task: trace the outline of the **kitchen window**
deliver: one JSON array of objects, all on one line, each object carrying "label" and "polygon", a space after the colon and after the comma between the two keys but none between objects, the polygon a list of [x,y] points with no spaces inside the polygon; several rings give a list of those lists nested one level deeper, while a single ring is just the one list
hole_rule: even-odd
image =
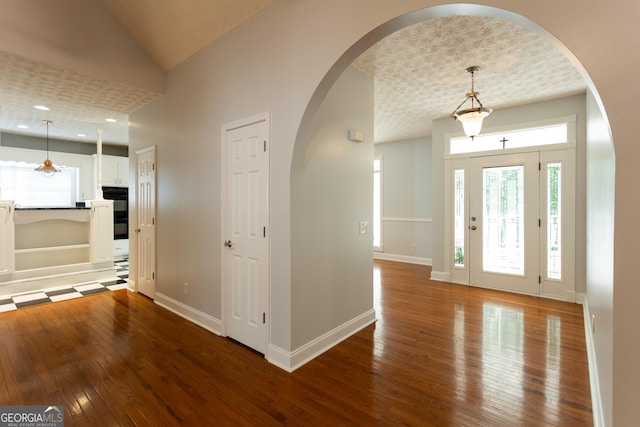
[{"label": "kitchen window", "polygon": [[57,166],[62,171],[46,176],[33,170],[40,165],[22,162],[8,161],[0,161],[0,200],[13,200],[16,207],[23,208],[48,207],[74,207],[76,202],[77,182],[77,168]]}]

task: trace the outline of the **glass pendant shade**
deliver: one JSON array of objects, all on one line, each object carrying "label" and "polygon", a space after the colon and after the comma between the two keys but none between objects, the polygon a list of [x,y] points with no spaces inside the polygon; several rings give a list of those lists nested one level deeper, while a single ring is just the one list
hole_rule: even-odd
[{"label": "glass pendant shade", "polygon": [[[458,106],[450,116],[455,120],[461,121],[465,134],[472,139],[476,137],[480,133],[484,118],[488,116],[494,110],[484,107],[478,98],[479,92],[476,92],[474,88],[474,73],[479,70],[478,66],[467,67],[466,71],[471,74],[471,91],[466,94],[466,98]],[[469,99],[471,102],[471,108],[460,110],[460,109]],[[475,107],[475,102],[480,107]]]},{"label": "glass pendant shade", "polygon": [[465,134],[472,139],[480,133],[483,123],[483,119],[489,115],[493,111],[488,108],[478,108],[474,109],[465,110],[455,114],[455,118],[462,123]]}]

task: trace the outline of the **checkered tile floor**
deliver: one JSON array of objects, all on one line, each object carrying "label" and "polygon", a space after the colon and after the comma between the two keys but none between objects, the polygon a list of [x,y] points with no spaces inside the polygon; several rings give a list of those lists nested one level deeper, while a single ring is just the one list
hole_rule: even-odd
[{"label": "checkered tile floor", "polygon": [[116,278],[108,281],[103,282],[85,283],[54,288],[47,290],[9,296],[0,296],[0,313],[30,306],[51,302],[56,302],[98,293],[123,289],[127,287],[128,272],[128,259],[119,261],[115,261],[114,264],[116,268]]}]

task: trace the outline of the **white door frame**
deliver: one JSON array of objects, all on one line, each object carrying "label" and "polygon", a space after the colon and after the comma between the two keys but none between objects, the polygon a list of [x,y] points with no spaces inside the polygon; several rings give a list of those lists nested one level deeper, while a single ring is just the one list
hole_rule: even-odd
[{"label": "white door frame", "polygon": [[[221,132],[221,212],[220,234],[221,238],[219,243],[221,250],[220,254],[221,270],[220,280],[221,286],[221,332],[223,336],[227,336],[227,318],[228,314],[227,299],[229,290],[227,280],[226,254],[224,244],[226,232],[227,219],[227,208],[226,204],[227,196],[227,167],[226,163],[227,149],[227,133],[232,130],[261,122],[266,122],[268,128],[267,133],[267,139],[266,143],[269,148],[267,152],[269,156],[269,165],[270,163],[270,135],[271,131],[270,118],[270,114],[268,111],[228,123],[222,125]],[[267,329],[266,346],[267,348],[271,340],[270,313],[271,313],[270,258],[270,238],[268,244],[266,267],[267,271],[266,296],[266,317]],[[270,225],[270,205],[269,207],[270,196],[267,194],[267,227],[266,236],[269,237]],[[270,192],[270,183],[267,186]],[[264,353],[267,354],[266,347]],[[270,176],[269,172],[266,176]]]},{"label": "white door frame", "polygon": [[[541,172],[540,177],[540,209],[541,229],[539,264],[541,280],[541,286],[538,296],[547,298],[573,302],[577,300],[575,277],[575,220],[576,184],[575,170],[576,154],[575,147],[563,148],[538,146],[533,148],[540,153]],[[465,260],[469,260],[469,171],[468,165],[472,156],[445,159],[444,180],[445,205],[444,209],[445,237],[445,270],[436,279],[455,283],[470,284],[469,261],[462,267],[456,267],[453,260],[454,240],[453,208],[454,172],[458,170],[465,170],[464,188],[465,248],[464,254]],[[563,164],[563,207],[563,222],[562,245],[569,250],[563,255],[563,277],[559,280],[546,279],[546,262],[544,254],[546,243],[545,233],[546,223],[546,218],[544,198],[546,194],[546,172],[548,163],[559,162]]]}]

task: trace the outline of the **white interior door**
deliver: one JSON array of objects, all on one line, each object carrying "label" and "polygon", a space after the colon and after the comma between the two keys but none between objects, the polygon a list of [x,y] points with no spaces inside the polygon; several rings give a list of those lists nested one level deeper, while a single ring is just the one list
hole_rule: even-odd
[{"label": "white interior door", "polygon": [[225,290],[225,315],[226,335],[262,353],[266,352],[268,339],[267,330],[267,315],[269,248],[268,238],[269,186],[269,128],[268,115],[264,114],[223,127],[223,139],[225,158],[225,194],[224,217],[223,286]]},{"label": "white interior door", "polygon": [[521,153],[505,155],[473,158],[469,161],[470,184],[469,203],[470,284],[522,293],[533,294],[540,294],[539,273],[539,234],[540,230],[539,199],[539,153]]},{"label": "white interior door", "polygon": [[156,282],[156,220],[156,191],[155,146],[136,152],[136,206],[137,226],[136,230],[137,238],[137,257],[136,261],[137,267],[136,285],[139,292],[151,298],[155,298]]}]

